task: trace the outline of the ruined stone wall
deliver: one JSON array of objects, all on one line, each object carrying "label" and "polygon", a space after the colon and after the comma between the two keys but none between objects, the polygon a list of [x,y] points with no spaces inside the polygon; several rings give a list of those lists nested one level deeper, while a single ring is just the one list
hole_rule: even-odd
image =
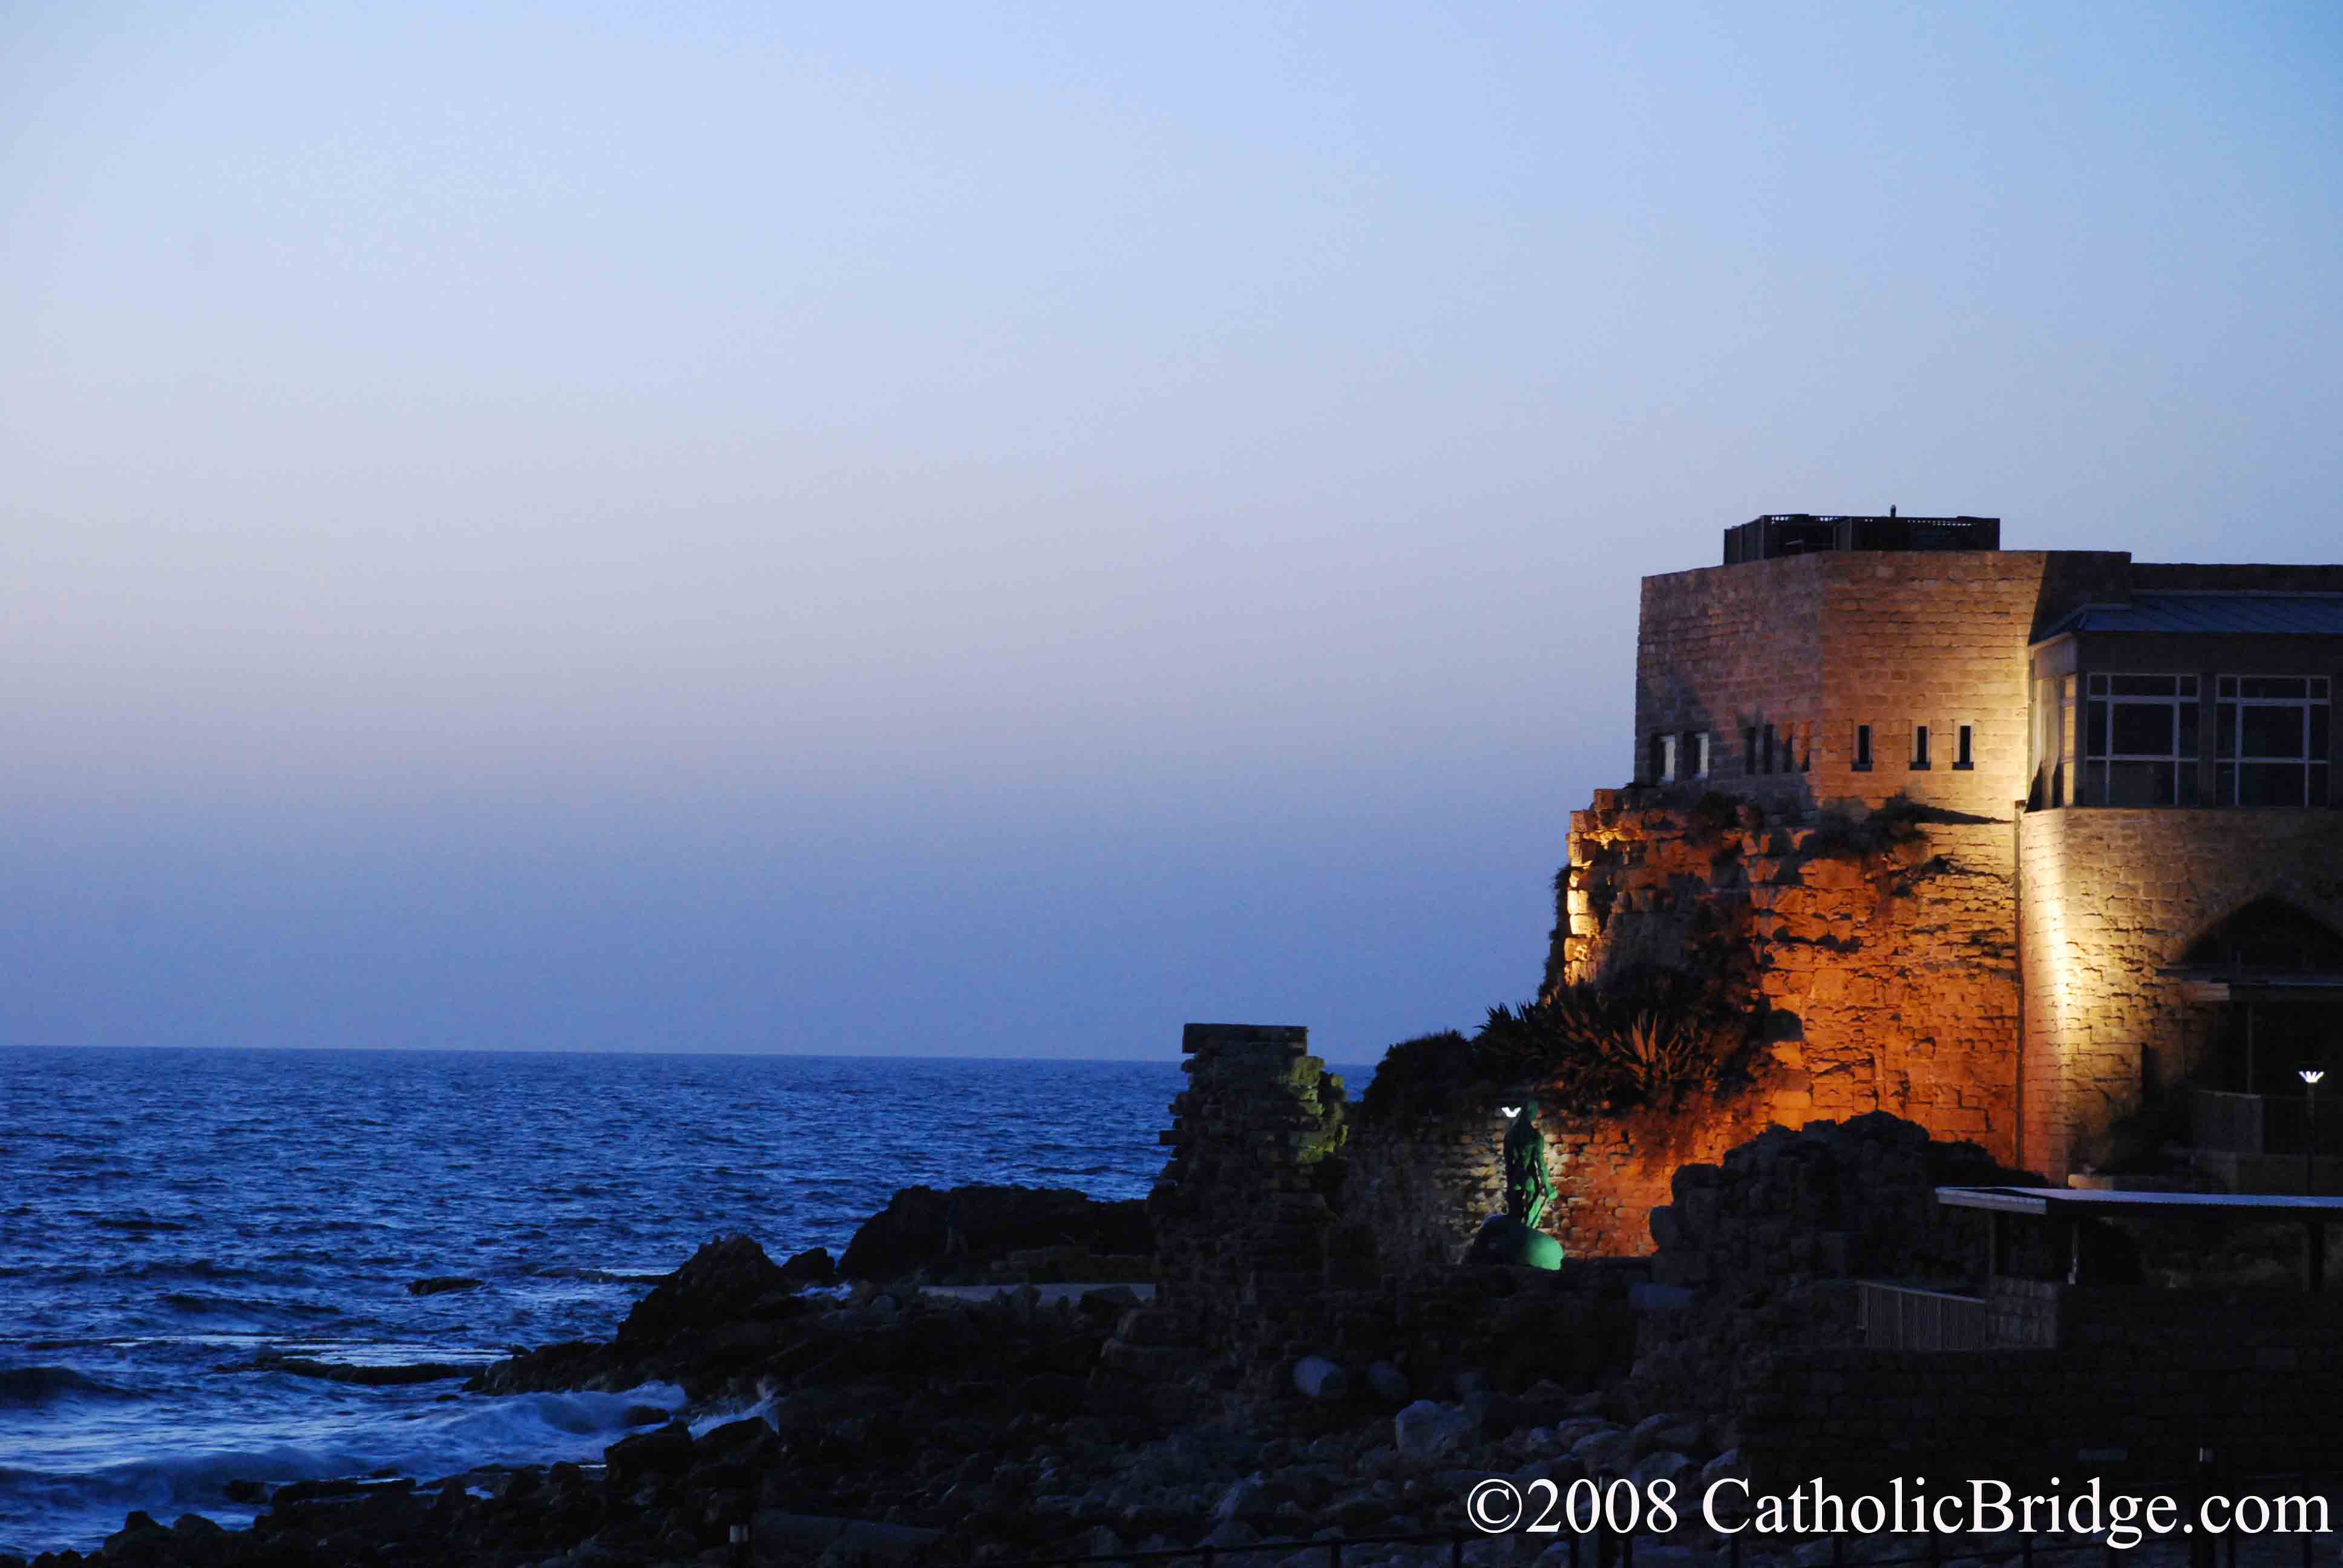
[{"label": "ruined stone wall", "polygon": [[[1773,816],[1744,804],[1726,825],[1685,793],[1596,791],[1593,809],[1574,813],[1556,978],[1597,983],[1634,962],[1683,963],[1704,931],[1722,937],[1717,950],[1744,967],[1751,995],[1767,1010],[1772,1066],[1762,1081],[1758,1121],[1791,1125],[1882,1110],[1912,1119],[1940,1135],[1975,1140],[2004,1161],[2015,1157],[2018,991],[2011,827],[2005,821],[1914,823],[1910,841],[1885,845],[1863,818]],[[1719,1148],[1715,1138],[1696,1130],[1691,1141]]]},{"label": "ruined stone wall", "polygon": [[1188,1085],[1172,1101],[1173,1126],[1161,1136],[1175,1151],[1147,1202],[1157,1242],[1158,1303],[1190,1333],[1239,1351],[1277,1344],[1288,1324],[1309,1318],[1314,1297],[1323,1288],[1334,1214],[1328,1197],[1338,1188],[1346,1122],[1342,1086],[1307,1049],[1307,1030],[1300,1027],[1189,1024],[1182,1034]]},{"label": "ruined stone wall", "polygon": [[[1686,1162],[1717,1160],[1725,1149],[1763,1130],[1766,1105],[1755,1092],[1721,1100],[1701,1095],[1674,1111],[1639,1111],[1617,1117],[1568,1118],[1545,1113],[1540,1122],[1555,1198],[1540,1223],[1573,1258],[1642,1256],[1652,1250],[1651,1211],[1669,1201],[1671,1178]],[[1400,1126],[1364,1122],[1356,1131],[1341,1206],[1342,1220],[1372,1236],[1382,1267],[1400,1273],[1421,1271],[1456,1262],[1483,1218],[1504,1208],[1502,1150],[1507,1121],[1493,1105]]]},{"label": "ruined stone wall", "polygon": [[2117,1123],[2141,1106],[2146,1092],[2176,1087],[2199,1064],[2209,1041],[2213,1010],[2186,1002],[2178,982],[2156,971],[2172,964],[2212,925],[2259,897],[2273,895],[2343,929],[2343,812],[2330,810],[2072,808],[2026,813],[2020,822],[2022,927],[2025,946],[2024,1160],[2028,1168],[2057,1171],[2108,1156]]}]

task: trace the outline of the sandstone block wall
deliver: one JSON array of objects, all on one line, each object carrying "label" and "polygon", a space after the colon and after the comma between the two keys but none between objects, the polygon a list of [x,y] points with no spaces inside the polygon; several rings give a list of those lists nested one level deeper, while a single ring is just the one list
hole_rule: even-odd
[{"label": "sandstone block wall", "polygon": [[[1684,792],[1597,791],[1593,809],[1574,814],[1556,978],[1597,982],[1629,962],[1680,963],[1705,931],[1723,938],[1717,950],[1745,968],[1752,996],[1768,1010],[1773,1070],[1765,1077],[1757,1126],[1890,1111],[1942,1135],[1974,1140],[2006,1161],[2016,1152],[2017,983],[2014,834],[2008,820],[1922,822],[1916,840],[1887,849],[1870,849],[1860,819],[1744,808],[1725,829]],[[1713,1136],[1696,1132],[1693,1142],[1721,1148]]]},{"label": "sandstone block wall", "polygon": [[2211,1006],[2185,1001],[2178,982],[2156,971],[2175,963],[2207,930],[2258,898],[2275,895],[2343,930],[2343,813],[2335,810],[2128,809],[2091,808],[2026,812],[2018,833],[2025,953],[2024,1158],[2028,1168],[2057,1171],[2108,1155],[2115,1124],[2140,1108],[2147,1094],[2177,1089],[2203,1061],[2216,1020]]},{"label": "sandstone block wall", "polygon": [[[2032,630],[2084,596],[2117,592],[2127,556],[2090,552],[1844,553],[1807,555],[1645,578],[1639,628],[1635,778],[1652,783],[1652,737],[1706,729],[1715,735],[1710,785],[1775,808],[1840,804],[1875,807],[1896,797],[1958,811],[2006,819],[2011,801],[2026,794],[2028,705],[2027,658]],[[1874,756],[1868,770],[1855,763],[1855,726],[1870,726]],[[1928,766],[1915,767],[1915,726],[1930,729]],[[1765,770],[1762,734],[1771,724],[1778,739],[1774,770]],[[1956,767],[1960,726],[1972,729],[1971,766]],[[1753,769],[1744,741],[1751,729],[1762,740]]]},{"label": "sandstone block wall", "polygon": [[[1806,799],[1811,779],[1787,768],[1770,774],[1750,770],[1742,747],[1744,729],[1775,725],[1777,744],[1787,744],[1797,723],[1810,724],[1823,717],[1822,611],[1825,581],[1815,557],[1798,557],[1645,578],[1642,584],[1637,667],[1635,779],[1653,782],[1650,739],[1657,733],[1711,732],[1713,780],[1741,792],[1784,801]],[[1681,777],[1690,780],[1694,760],[1685,756]]]}]

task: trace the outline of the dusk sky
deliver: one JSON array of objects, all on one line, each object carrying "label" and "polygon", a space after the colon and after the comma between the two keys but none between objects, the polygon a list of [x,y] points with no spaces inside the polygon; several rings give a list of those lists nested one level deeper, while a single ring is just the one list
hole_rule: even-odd
[{"label": "dusk sky", "polygon": [[1776,509],[1996,514],[2009,548],[2128,548],[2140,559],[2343,560],[2343,9],[2333,5],[1294,5],[133,7],[13,5],[0,25],[0,1043],[670,1050],[1173,1057],[1185,1020],[1301,1023],[1340,1061],[1529,996],[1539,979],[1570,809],[1628,775],[1637,578],[1717,561],[1721,528]]}]

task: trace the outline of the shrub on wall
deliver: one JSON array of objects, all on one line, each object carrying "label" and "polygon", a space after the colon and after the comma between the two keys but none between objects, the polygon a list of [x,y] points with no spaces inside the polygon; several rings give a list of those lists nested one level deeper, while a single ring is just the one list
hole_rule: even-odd
[{"label": "shrub on wall", "polygon": [[1645,1106],[1674,1106],[1689,1092],[1725,1090],[1745,1080],[1761,1031],[1757,1020],[1715,981],[1688,970],[1647,969],[1606,986],[1558,987],[1521,1007],[1494,1007],[1471,1039],[1453,1030],[1401,1042],[1387,1051],[1360,1106],[1362,1121],[1380,1122],[1436,1119],[1463,1102],[1533,1092],[1549,1108],[1568,1114],[1604,1113]]},{"label": "shrub on wall", "polygon": [[1644,967],[1605,985],[1557,986],[1522,1008],[1493,1008],[1478,1040],[1481,1062],[1491,1081],[1532,1087],[1566,1109],[1594,1111],[1677,1103],[1687,1092],[1716,1091],[1746,1075],[1750,1050],[1761,1032],[1749,1014],[1707,970]]}]

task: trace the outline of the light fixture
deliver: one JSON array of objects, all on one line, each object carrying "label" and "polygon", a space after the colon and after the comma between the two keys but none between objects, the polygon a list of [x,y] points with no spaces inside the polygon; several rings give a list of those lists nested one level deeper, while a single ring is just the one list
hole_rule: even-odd
[{"label": "light fixture", "polygon": [[1509,1119],[1518,1115],[1521,1108],[1517,1106],[1501,1106],[1500,1110]]},{"label": "light fixture", "polygon": [[2325,1074],[2323,1069],[2303,1068],[2297,1070],[2298,1077],[2308,1085],[2315,1086],[2322,1081]]}]

